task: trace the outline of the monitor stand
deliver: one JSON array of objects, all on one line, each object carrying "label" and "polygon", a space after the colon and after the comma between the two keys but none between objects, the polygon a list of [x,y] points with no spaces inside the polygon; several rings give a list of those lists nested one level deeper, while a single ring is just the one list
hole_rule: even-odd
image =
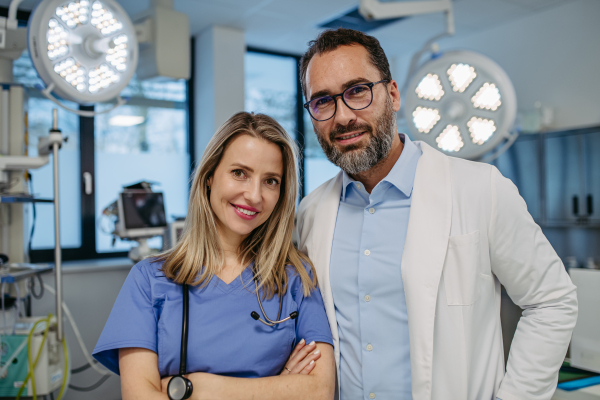
[{"label": "monitor stand", "polygon": [[132,247],[129,252],[128,257],[133,261],[137,263],[147,257],[159,253],[158,249],[153,249],[149,247],[147,242],[147,238],[140,238],[134,239],[138,244],[138,246]]}]

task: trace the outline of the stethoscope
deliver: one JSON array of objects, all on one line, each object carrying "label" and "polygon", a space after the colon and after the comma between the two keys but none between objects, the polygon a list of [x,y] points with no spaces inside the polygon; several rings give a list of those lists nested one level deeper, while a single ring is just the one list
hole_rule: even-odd
[{"label": "stethoscope", "polygon": [[[167,393],[170,400],[183,400],[187,399],[191,396],[193,389],[191,381],[184,376],[187,372],[186,369],[188,336],[189,314],[189,289],[187,284],[182,284],[183,296],[183,307],[182,330],[182,335],[180,353],[180,363],[179,374],[170,379],[167,389]],[[265,312],[257,288],[255,291],[259,306],[264,318],[264,321],[256,311],[251,311],[251,317],[255,320],[257,320],[268,326],[273,326],[298,317],[298,312],[294,311],[286,318],[279,320],[281,313],[283,301],[283,296],[280,296],[279,310],[276,321],[269,319]],[[258,285],[256,274],[253,276],[256,289]]]}]

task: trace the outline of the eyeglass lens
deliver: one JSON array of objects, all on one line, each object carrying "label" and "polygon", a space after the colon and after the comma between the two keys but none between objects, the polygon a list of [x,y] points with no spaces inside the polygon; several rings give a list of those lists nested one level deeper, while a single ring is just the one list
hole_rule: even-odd
[{"label": "eyeglass lens", "polygon": [[[359,110],[368,107],[372,100],[372,91],[370,86],[365,84],[361,84],[350,87],[343,92],[342,97],[345,104],[350,108],[354,110]],[[321,121],[326,120],[332,117],[336,110],[336,100],[331,96],[325,96],[312,100],[309,104],[309,110],[314,119]]]}]

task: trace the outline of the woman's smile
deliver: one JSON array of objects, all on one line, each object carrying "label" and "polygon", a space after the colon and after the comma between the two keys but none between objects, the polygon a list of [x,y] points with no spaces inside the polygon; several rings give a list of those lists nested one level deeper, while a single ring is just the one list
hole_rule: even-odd
[{"label": "woman's smile", "polygon": [[242,218],[247,220],[251,220],[258,216],[259,211],[251,207],[244,206],[232,204],[230,203],[232,206],[237,215]]}]

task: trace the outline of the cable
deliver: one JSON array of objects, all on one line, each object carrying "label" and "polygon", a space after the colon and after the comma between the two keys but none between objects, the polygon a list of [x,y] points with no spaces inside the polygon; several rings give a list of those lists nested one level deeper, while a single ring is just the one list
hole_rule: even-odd
[{"label": "cable", "polygon": [[[37,275],[31,277],[29,281],[29,288],[31,293],[35,299],[40,299],[43,297],[44,293],[44,285],[42,279],[41,274],[35,274]],[[35,285],[35,280],[36,276],[38,278],[40,286],[40,293],[36,294],[34,289]]]},{"label": "cable", "polygon": [[[97,372],[102,375],[112,375],[112,372],[105,368],[97,366],[94,359],[90,355],[87,349],[75,322],[69,309],[63,300],[62,307],[64,312],[72,327],[76,337],[84,356],[92,368]],[[54,289],[46,284],[44,284],[45,289],[51,294],[55,294]]]},{"label": "cable", "polygon": [[[36,206],[35,202],[31,202],[32,208],[32,224],[29,238],[28,243],[28,256],[31,257],[32,244],[32,240],[35,230],[37,216],[36,213]],[[33,188],[32,175],[29,173],[30,194],[33,196],[34,190],[33,192]]]},{"label": "cable", "polygon": [[[28,365],[29,371],[18,392],[15,400],[19,400],[29,380],[31,378],[33,399],[37,400],[35,382],[34,371],[37,364],[47,337],[48,332],[50,325],[50,321],[52,316],[50,313],[47,318],[41,319],[35,323],[29,333],[27,341],[28,341]],[[32,364],[31,355],[31,339],[33,335],[38,324],[42,323],[46,321],[46,326],[42,340],[42,342],[39,348],[34,362]]]},{"label": "cable", "polygon": [[87,363],[86,364],[82,366],[71,370],[71,374],[75,374],[80,373],[92,367],[89,365],[91,364]]},{"label": "cable", "polygon": [[92,391],[96,389],[109,379],[112,376],[108,375],[104,375],[94,384],[88,387],[78,387],[73,385],[69,385],[69,388],[78,391],[83,392],[87,392]]}]

